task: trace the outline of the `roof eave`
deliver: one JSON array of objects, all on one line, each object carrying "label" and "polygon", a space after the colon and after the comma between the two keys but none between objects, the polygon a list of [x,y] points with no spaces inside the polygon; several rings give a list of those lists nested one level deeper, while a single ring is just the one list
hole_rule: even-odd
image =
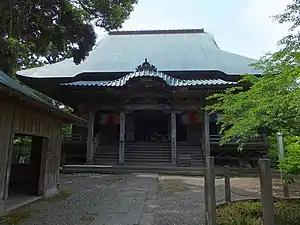
[{"label": "roof eave", "polygon": [[31,97],[9,87],[3,84],[0,84],[0,90],[6,93],[10,96],[18,97],[21,100],[19,101],[26,100],[37,107],[41,108],[45,110],[49,113],[53,113],[52,117],[57,118],[64,122],[70,123],[74,123],[77,125],[82,126],[86,126],[87,122],[86,120],[77,116],[73,114],[67,113],[57,108],[49,103],[39,101]]}]

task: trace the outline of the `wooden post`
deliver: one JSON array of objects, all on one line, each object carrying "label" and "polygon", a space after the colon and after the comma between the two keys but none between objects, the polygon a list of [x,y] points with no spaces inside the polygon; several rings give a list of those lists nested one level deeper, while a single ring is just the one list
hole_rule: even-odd
[{"label": "wooden post", "polygon": [[208,111],[204,111],[204,141],[205,151],[205,155],[206,157],[210,156],[210,137],[209,120],[209,115]]},{"label": "wooden post", "polygon": [[264,158],[259,160],[260,176],[261,199],[262,206],[263,222],[264,225],[275,225],[274,208],[273,194],[272,187],[272,177],[270,159],[269,159]]},{"label": "wooden post", "polygon": [[125,118],[126,116],[125,111],[122,111],[120,114],[120,129],[119,146],[119,163],[124,163],[124,157],[125,141],[125,129],[126,123]]},{"label": "wooden post", "polygon": [[208,201],[207,210],[208,208],[207,217],[207,221],[208,225],[216,225],[216,215],[217,217],[216,210],[216,205],[215,186],[215,179],[214,162],[214,158],[210,156],[208,157],[206,157],[206,170],[207,172],[206,176],[207,182],[207,193],[204,194],[208,196]]},{"label": "wooden post", "polygon": [[90,111],[89,114],[88,126],[87,143],[87,144],[86,162],[90,165],[93,161],[94,146],[93,145],[94,139],[93,141],[94,127],[94,111]]},{"label": "wooden post", "polygon": [[225,194],[226,202],[229,202],[230,204],[231,200],[231,194],[230,179],[230,168],[229,166],[225,166],[224,168],[224,172],[225,188]]},{"label": "wooden post", "polygon": [[283,184],[283,194],[284,198],[289,198],[290,196],[289,188],[287,184]]},{"label": "wooden post", "polygon": [[[209,127],[209,116],[208,111],[204,111],[204,153],[206,157],[209,157],[210,155],[210,139],[209,132],[210,134]],[[207,180],[207,176],[206,178],[207,173],[205,172],[204,182],[205,190],[205,211],[208,212],[208,197],[207,192],[208,194]],[[207,170],[207,168],[204,169]]]},{"label": "wooden post", "polygon": [[172,111],[171,114],[171,142],[172,154],[171,158],[172,157],[171,161],[173,162],[171,163],[176,165],[177,161],[176,144],[176,112]]}]

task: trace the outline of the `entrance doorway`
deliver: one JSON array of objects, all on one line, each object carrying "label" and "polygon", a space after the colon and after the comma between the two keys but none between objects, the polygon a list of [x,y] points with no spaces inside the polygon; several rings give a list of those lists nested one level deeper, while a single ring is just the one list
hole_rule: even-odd
[{"label": "entrance doorway", "polygon": [[168,130],[169,125],[170,115],[164,112],[151,110],[152,111],[138,111],[134,112],[135,135],[135,140],[138,141],[168,141],[169,129]]},{"label": "entrance doorway", "polygon": [[8,193],[8,199],[13,198],[20,196],[38,196],[39,183],[40,177],[40,173],[41,161],[43,145],[43,137],[33,136],[21,134],[16,134],[14,138],[13,145],[13,151],[11,168],[10,173]]}]

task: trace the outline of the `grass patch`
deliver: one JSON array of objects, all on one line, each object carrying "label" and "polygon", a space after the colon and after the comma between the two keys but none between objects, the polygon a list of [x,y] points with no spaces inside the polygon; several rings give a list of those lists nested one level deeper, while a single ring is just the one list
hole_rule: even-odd
[{"label": "grass patch", "polygon": [[[48,202],[52,202],[61,201],[69,197],[72,193],[70,190],[66,189],[62,189],[57,194],[50,198],[42,199],[38,201],[29,204],[17,209],[10,212],[4,216],[0,217],[0,221],[1,225],[16,225],[27,219],[32,215],[39,212],[41,209],[41,203],[43,202],[47,203]],[[2,220],[4,222],[2,223],[1,222]]]},{"label": "grass patch", "polygon": [[[224,207],[218,209],[217,218],[217,225],[262,225],[262,210],[260,202],[236,202]],[[282,200],[275,202],[275,215],[276,225],[300,225],[300,200]]]}]

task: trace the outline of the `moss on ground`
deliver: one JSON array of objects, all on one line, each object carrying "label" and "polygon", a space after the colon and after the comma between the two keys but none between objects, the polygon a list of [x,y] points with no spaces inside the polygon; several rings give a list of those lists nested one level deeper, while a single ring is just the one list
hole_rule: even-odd
[{"label": "moss on ground", "polygon": [[53,202],[62,201],[69,197],[72,193],[70,190],[66,189],[62,189],[55,195],[50,198],[42,199],[24,206],[10,212],[4,216],[0,218],[0,220],[1,225],[16,225],[27,219],[34,214],[39,212],[41,209],[41,203]]}]

